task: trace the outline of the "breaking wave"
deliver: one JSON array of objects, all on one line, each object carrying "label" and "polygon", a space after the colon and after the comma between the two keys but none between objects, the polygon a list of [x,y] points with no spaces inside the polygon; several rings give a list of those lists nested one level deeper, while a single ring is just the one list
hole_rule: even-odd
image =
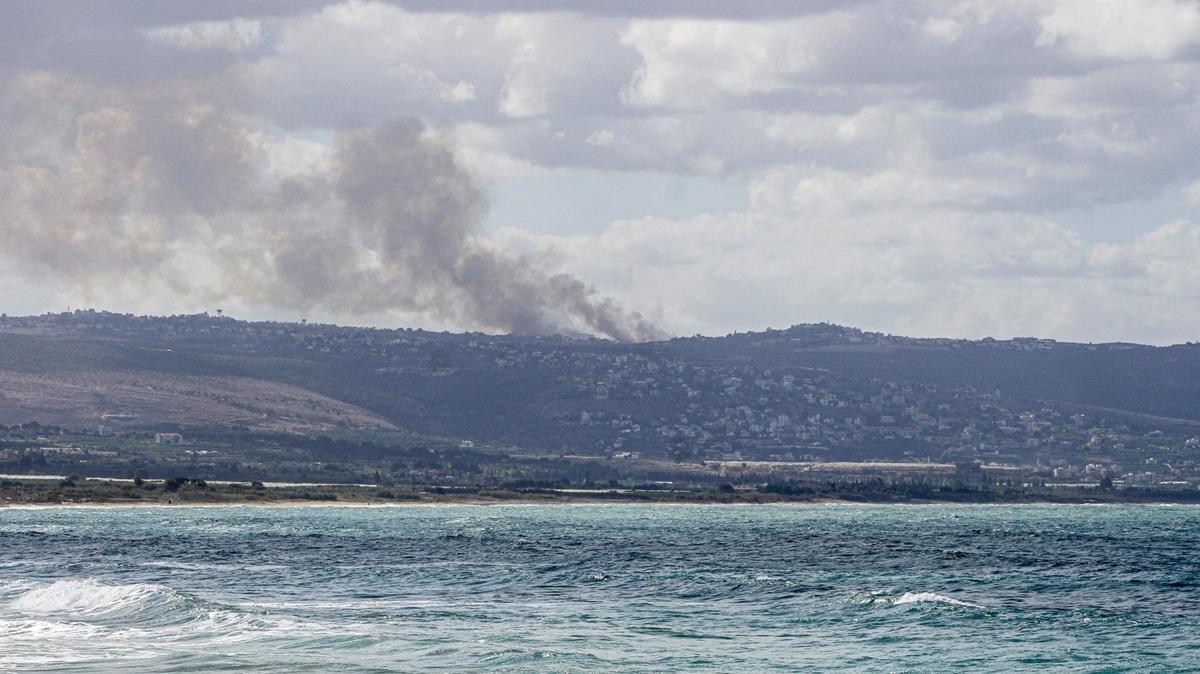
[{"label": "breaking wave", "polygon": [[188,598],[165,587],[151,584],[107,585],[92,579],[58,581],[50,585],[25,592],[12,601],[11,608],[26,614],[57,614],[66,613],[81,617],[136,612],[186,604]]},{"label": "breaking wave", "polygon": [[887,601],[892,605],[900,605],[926,603],[942,604],[962,607],[977,608],[985,608],[981,605],[930,592],[906,592],[898,598]]},{"label": "breaking wave", "polygon": [[982,605],[931,592],[905,592],[897,597],[891,592],[883,590],[856,593],[850,597],[849,602],[856,604],[894,606],[899,606],[919,604],[933,604],[978,609],[986,609]]},{"label": "breaking wave", "polygon": [[44,622],[87,623],[125,627],[148,628],[191,627],[202,625],[207,633],[219,635],[245,636],[273,625],[261,617],[237,608],[203,600],[161,585],[141,583],[133,584],[107,584],[94,579],[60,580],[22,593],[10,601],[9,608],[17,614]]}]

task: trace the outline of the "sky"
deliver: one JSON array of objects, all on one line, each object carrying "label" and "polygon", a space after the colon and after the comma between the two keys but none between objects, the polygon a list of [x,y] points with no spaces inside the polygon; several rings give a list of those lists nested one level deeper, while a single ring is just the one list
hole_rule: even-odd
[{"label": "sky", "polygon": [[1200,339],[1200,7],[1196,0],[798,0],[761,2],[534,0],[346,2],[253,0],[176,2],[9,0],[0,14],[0,313],[27,314],[84,307],[158,315],[216,310],[247,319],[284,319],[458,330],[581,333],[628,339],[734,332],[823,321],[906,335],[1175,343]]}]

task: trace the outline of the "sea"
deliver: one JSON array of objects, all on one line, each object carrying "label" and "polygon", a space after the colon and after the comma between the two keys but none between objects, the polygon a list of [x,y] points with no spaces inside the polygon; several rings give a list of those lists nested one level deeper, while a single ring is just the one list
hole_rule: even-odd
[{"label": "sea", "polygon": [[1200,672],[1200,507],[1103,505],[733,505],[516,504],[501,505],[126,507],[0,507],[0,672]]}]

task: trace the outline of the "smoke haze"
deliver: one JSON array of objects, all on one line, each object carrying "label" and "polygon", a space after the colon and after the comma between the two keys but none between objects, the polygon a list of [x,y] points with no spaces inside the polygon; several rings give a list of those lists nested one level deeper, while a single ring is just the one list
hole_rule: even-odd
[{"label": "smoke haze", "polygon": [[448,145],[411,118],[336,133],[332,151],[313,150],[319,143],[298,144],[311,155],[304,170],[281,170],[274,159],[289,150],[256,122],[226,78],[113,88],[64,75],[37,72],[13,78],[3,102],[3,117],[13,122],[0,138],[0,227],[6,259],[32,272],[70,283],[83,290],[124,286],[161,289],[176,296],[216,303],[231,298],[293,310],[322,309],[338,315],[403,311],[479,327],[528,334],[596,334],[622,341],[661,338],[661,332],[638,314],[627,311],[573,276],[554,273],[531,259],[498,249],[478,233],[487,200]]}]

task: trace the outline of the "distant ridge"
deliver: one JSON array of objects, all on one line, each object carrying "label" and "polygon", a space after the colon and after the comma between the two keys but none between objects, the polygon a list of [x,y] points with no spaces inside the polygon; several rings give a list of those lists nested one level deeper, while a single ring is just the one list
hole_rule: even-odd
[{"label": "distant ridge", "polygon": [[127,426],[230,424],[273,430],[316,432],[323,428],[393,428],[552,451],[633,452],[701,458],[766,447],[819,456],[1019,454],[1082,448],[1112,425],[1188,439],[1200,422],[1200,343],[1161,347],[1123,343],[1083,344],[1032,338],[974,340],[900,337],[823,323],[713,337],[686,337],[631,345],[593,338],[456,333],[282,322],[250,322],[208,314],[160,317],[79,311],[38,316],[0,317],[0,424],[39,420],[86,428],[102,426],[102,414],[127,413],[133,416],[112,424]]},{"label": "distant ridge", "polygon": [[[218,322],[256,327],[302,330],[328,330],[415,333],[426,335],[528,339],[549,339],[591,342],[614,341],[599,337],[574,335],[527,335],[465,331],[459,332],[402,327],[394,328],[312,322],[305,319],[294,321],[240,319],[219,313],[155,315],[123,313],[92,309],[78,309],[34,315],[16,315],[0,314],[0,330],[15,332],[31,330],[71,330],[94,329],[106,324],[110,327],[121,324],[132,325],[151,322],[185,325]],[[699,340],[729,340],[748,339],[758,341],[784,338],[799,339],[812,343],[822,340],[831,340],[841,343],[944,347],[958,345],[1012,346],[1023,349],[1052,347],[1119,348],[1141,347],[1150,348],[1200,347],[1200,341],[1160,346],[1124,341],[1100,342],[1077,342],[1032,336],[1022,336],[1007,338],[914,337],[867,330],[826,322],[797,323],[787,328],[767,328],[760,330],[736,331],[720,335],[676,336],[645,344]]]}]

